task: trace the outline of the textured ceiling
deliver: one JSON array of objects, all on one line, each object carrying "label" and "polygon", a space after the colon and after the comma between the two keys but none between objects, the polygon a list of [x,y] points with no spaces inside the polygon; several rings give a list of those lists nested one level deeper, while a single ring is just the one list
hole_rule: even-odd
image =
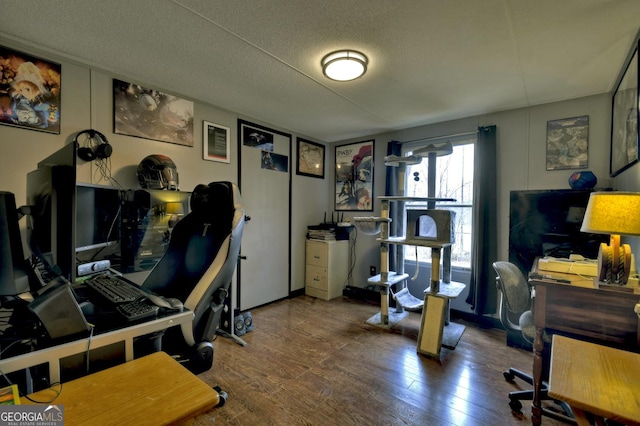
[{"label": "textured ceiling", "polygon": [[[640,24],[640,0],[274,0],[61,0],[53,2],[0,0],[0,38],[60,56],[151,87],[218,106],[312,138],[328,142],[458,118],[597,94],[610,91]],[[369,71],[361,78],[351,82],[334,82],[323,77],[319,62],[324,55],[341,47],[363,51],[369,58]]]}]

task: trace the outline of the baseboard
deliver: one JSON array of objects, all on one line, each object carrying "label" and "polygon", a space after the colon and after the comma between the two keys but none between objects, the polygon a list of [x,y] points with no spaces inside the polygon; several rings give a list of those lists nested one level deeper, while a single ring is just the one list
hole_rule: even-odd
[{"label": "baseboard", "polygon": [[302,296],[305,294],[305,290],[303,287],[302,289],[294,290],[290,292],[289,297],[290,298],[292,298]]}]

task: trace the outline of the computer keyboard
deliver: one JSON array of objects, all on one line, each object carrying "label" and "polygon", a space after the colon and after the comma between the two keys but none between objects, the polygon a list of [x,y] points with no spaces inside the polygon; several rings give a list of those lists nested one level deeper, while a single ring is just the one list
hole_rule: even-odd
[{"label": "computer keyboard", "polygon": [[127,321],[131,322],[149,317],[155,317],[158,313],[159,307],[151,304],[145,300],[136,300],[136,301],[118,304],[116,307],[116,311],[120,314],[125,317]]},{"label": "computer keyboard", "polygon": [[140,298],[145,296],[145,293],[134,285],[114,275],[106,274],[98,274],[85,281],[86,285],[92,290],[99,294],[102,298],[112,304],[118,304],[132,302]]}]

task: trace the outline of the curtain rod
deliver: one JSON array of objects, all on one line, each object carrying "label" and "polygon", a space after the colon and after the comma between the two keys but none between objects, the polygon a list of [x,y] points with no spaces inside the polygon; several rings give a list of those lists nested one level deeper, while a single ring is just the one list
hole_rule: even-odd
[{"label": "curtain rod", "polygon": [[402,144],[418,142],[424,142],[442,139],[453,138],[455,138],[463,136],[468,136],[473,135],[478,133],[477,129],[476,131],[464,132],[455,134],[433,137],[427,138],[423,138],[407,141],[399,142]]}]

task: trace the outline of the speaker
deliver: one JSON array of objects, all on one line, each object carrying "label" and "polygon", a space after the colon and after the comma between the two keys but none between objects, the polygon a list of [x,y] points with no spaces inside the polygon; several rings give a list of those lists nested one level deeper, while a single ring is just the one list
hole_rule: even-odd
[{"label": "speaker", "polygon": [[251,313],[248,311],[243,314],[246,332],[249,332],[254,330],[253,320],[252,317]]},{"label": "speaker", "polygon": [[241,336],[245,334],[247,330],[246,329],[245,321],[244,320],[244,315],[240,314],[234,318],[234,334],[237,336]]},{"label": "speaker", "polygon": [[85,318],[83,313],[76,300],[67,281],[61,278],[57,278],[42,289],[41,288],[40,293],[28,307],[38,318],[46,330],[49,337],[54,340],[72,336],[80,335],[84,336],[89,334],[90,327]]},{"label": "speaker", "polygon": [[[91,129],[79,131],[75,138],[74,142],[78,147],[77,153],[78,157],[86,161],[92,161],[96,159],[106,159],[112,155],[113,150],[106,137],[101,132]],[[81,147],[78,141],[79,136],[84,134],[88,135],[85,145]]]}]

